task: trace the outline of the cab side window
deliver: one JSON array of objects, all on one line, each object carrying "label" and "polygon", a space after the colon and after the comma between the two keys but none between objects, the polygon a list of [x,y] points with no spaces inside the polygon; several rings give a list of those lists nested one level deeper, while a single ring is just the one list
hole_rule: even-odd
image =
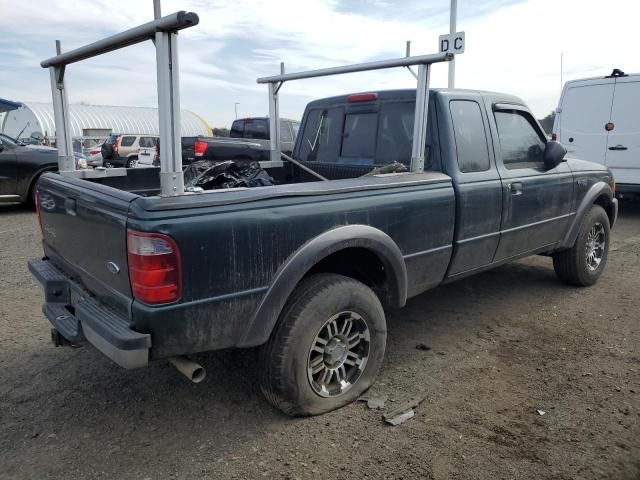
[{"label": "cab side window", "polygon": [[480,107],[475,101],[467,100],[455,100],[450,102],[450,111],[454,129],[454,134],[456,145],[457,160],[460,171],[464,173],[485,171],[490,168],[490,161],[487,141],[487,137]]},{"label": "cab side window", "polygon": [[544,161],[543,157],[545,146],[545,141],[536,127],[534,127],[533,120],[527,113],[517,110],[501,110],[495,112],[495,116],[500,144],[500,149],[503,163],[506,169],[539,168],[544,168]]},{"label": "cab side window", "polygon": [[342,126],[344,115],[342,107],[336,107],[332,108],[311,110],[308,114],[302,135],[302,142],[299,154],[300,160],[305,161],[315,161],[325,163],[335,163],[339,155],[342,137]]},{"label": "cab side window", "polygon": [[285,121],[281,121],[280,124],[280,141],[283,142],[293,142],[293,139],[289,125],[289,123]]}]

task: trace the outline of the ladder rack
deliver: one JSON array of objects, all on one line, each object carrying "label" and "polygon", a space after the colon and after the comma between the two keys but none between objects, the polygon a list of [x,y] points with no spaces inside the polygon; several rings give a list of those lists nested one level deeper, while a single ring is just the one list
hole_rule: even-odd
[{"label": "ladder rack", "polygon": [[284,155],[279,151],[280,134],[278,94],[283,84],[287,81],[322,77],[350,73],[369,71],[400,67],[418,66],[414,130],[410,171],[415,172],[422,172],[424,168],[424,159],[427,127],[430,66],[435,63],[451,61],[454,57],[452,53],[439,53],[430,55],[414,56],[327,68],[286,74],[282,62],[280,75],[258,78],[257,84],[268,84],[270,129],[270,162],[279,162]]}]

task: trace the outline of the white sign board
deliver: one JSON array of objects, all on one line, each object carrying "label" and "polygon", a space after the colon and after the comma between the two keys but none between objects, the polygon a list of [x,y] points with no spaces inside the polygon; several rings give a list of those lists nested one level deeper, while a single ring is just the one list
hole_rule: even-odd
[{"label": "white sign board", "polygon": [[464,53],[465,45],[465,32],[459,32],[452,34],[447,34],[439,36],[439,52],[444,53],[448,53],[459,54]]}]

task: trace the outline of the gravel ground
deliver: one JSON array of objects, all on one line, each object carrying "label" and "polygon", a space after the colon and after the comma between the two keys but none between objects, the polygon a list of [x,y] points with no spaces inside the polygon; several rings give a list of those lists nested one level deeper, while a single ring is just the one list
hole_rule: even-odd
[{"label": "gravel ground", "polygon": [[139,371],[124,371],[91,348],[53,348],[49,342],[49,325],[41,313],[42,293],[26,269],[26,260],[40,255],[38,226],[34,213],[23,207],[0,205],[0,478],[138,478],[273,478],[594,479],[640,479],[640,205],[624,204],[606,270],[596,287],[567,288],[556,279],[548,257],[529,258],[434,290],[411,300],[405,309],[388,314],[390,329],[386,361],[374,391],[388,396],[388,408],[414,395],[427,395],[414,417],[396,428],[383,423],[381,410],[371,410],[361,402],[320,417],[290,420],[271,408],[259,394],[253,351],[212,353],[198,356],[207,369],[207,379],[200,385],[191,384],[163,361]]}]

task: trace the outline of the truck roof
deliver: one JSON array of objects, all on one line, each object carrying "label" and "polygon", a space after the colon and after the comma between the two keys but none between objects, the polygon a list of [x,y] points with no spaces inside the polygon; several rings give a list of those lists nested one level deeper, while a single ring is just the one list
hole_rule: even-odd
[{"label": "truck roof", "polygon": [[[315,100],[311,102],[307,105],[307,109],[315,107],[337,105],[347,103],[349,96],[373,93],[377,95],[377,101],[414,100],[416,93],[416,89],[394,89],[390,90],[372,90],[365,92],[358,92]],[[428,90],[433,94],[447,96],[456,96],[462,94],[468,95],[471,94],[491,97],[494,102],[516,103],[524,105],[523,100],[515,96],[511,95],[488,91],[467,89],[458,89],[436,88]]]}]

